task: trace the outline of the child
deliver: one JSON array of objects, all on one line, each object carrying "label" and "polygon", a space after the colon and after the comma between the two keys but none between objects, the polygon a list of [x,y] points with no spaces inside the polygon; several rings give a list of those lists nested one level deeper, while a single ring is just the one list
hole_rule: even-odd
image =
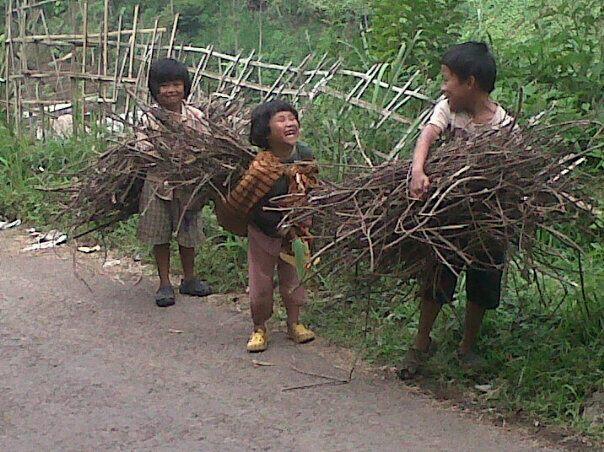
[{"label": "child", "polygon": [[283,250],[291,249],[292,231],[277,229],[283,215],[279,211],[266,210],[278,206],[278,198],[296,191],[293,186],[299,187],[301,181],[308,180],[305,172],[309,174],[316,170],[311,149],[298,142],[300,130],[298,113],[291,104],[279,100],[275,100],[260,105],[252,111],[250,142],[266,151],[260,152],[238,185],[226,199],[230,208],[247,216],[249,288],[251,312],[254,328],[247,346],[248,352],[262,352],[268,348],[268,333],[266,323],[273,313],[273,278],[276,266],[279,279],[279,288],[287,313],[288,337],[298,344],[312,341],[315,337],[314,333],[299,322],[300,308],[306,303],[306,293],[299,280],[295,267],[284,260]]},{"label": "child", "polygon": [[[191,194],[182,189],[173,188],[151,169],[147,175],[141,196],[140,205],[141,214],[138,231],[139,240],[152,246],[159,274],[160,283],[154,299],[158,307],[167,307],[175,304],[175,294],[169,278],[170,266],[170,243],[173,232],[177,232],[177,239],[184,276],[179,289],[180,294],[203,297],[211,294],[212,290],[205,282],[196,277],[194,271],[195,249],[202,243],[203,233],[199,210],[185,212],[180,228],[176,231],[183,208],[187,203]],[[197,109],[184,103],[191,91],[191,82],[186,65],[169,58],[155,61],[150,67],[148,86],[153,99],[164,109],[174,114],[174,119],[183,121],[187,126],[202,130],[202,113]],[[145,117],[143,121],[145,127],[150,130],[156,129],[157,125],[153,117]],[[148,149],[152,148],[151,144],[145,140],[146,136],[140,134],[139,145]]]},{"label": "child", "polygon": [[[426,161],[430,147],[443,133],[448,132],[454,136],[471,137],[490,130],[495,130],[514,126],[514,121],[503,108],[490,98],[490,93],[494,90],[496,78],[496,63],[486,44],[477,42],[467,42],[455,46],[446,52],[442,59],[443,93],[446,98],[437,104],[431,118],[418,139],[413,157],[410,193],[413,198],[423,199],[430,188],[430,181],[425,172]],[[434,353],[434,345],[429,334],[443,304],[452,301],[457,280],[456,275],[446,266],[432,263],[426,270],[426,276],[422,289],[419,326],[415,342],[408,352],[399,374],[400,378],[409,378],[416,374],[421,366]],[[467,299],[464,336],[459,348],[458,355],[463,365],[475,368],[481,364],[480,359],[473,351],[486,309],[494,309],[499,306],[502,270],[472,267],[467,268],[466,285]],[[502,266],[504,262],[504,251],[493,249],[488,254],[493,265]]]}]

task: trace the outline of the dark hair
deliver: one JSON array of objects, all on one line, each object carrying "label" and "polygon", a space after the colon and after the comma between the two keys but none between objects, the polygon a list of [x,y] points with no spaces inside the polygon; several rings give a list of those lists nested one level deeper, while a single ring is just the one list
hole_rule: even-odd
[{"label": "dark hair", "polygon": [[183,81],[185,90],[184,94],[186,99],[190,94],[192,84],[187,67],[183,63],[171,58],[163,58],[165,59],[155,60],[151,65],[149,72],[148,87],[152,96],[156,100],[159,93],[159,86],[163,83],[179,80]]},{"label": "dark hair", "polygon": [[297,110],[289,103],[285,101],[276,99],[256,106],[252,112],[251,117],[251,125],[249,139],[251,144],[267,150],[269,145],[268,140],[270,133],[270,126],[269,124],[272,117],[279,112],[286,111],[293,113],[297,121],[299,122],[299,115]]},{"label": "dark hair", "polygon": [[462,80],[466,80],[473,75],[479,87],[484,91],[490,93],[495,89],[495,84],[497,73],[496,62],[486,43],[471,41],[454,46],[447,51],[442,58],[441,63],[446,66],[457,76]]}]

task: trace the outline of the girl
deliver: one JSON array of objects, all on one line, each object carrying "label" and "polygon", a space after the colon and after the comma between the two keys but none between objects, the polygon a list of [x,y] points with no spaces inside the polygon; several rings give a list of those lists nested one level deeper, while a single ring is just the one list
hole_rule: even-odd
[{"label": "girl", "polygon": [[276,267],[279,279],[279,288],[287,313],[288,337],[298,344],[312,341],[315,337],[314,333],[299,322],[300,310],[307,298],[305,290],[301,285],[294,266],[284,261],[282,250],[291,249],[292,230],[277,229],[282,217],[281,212],[266,209],[279,206],[277,199],[293,192],[303,195],[305,183],[313,180],[316,169],[312,152],[308,147],[299,142],[300,128],[297,110],[287,102],[276,100],[259,105],[252,111],[250,142],[264,150],[260,152],[238,185],[227,198],[228,207],[246,215],[247,220],[249,289],[253,330],[247,346],[248,352],[260,352],[266,350],[268,343],[268,333],[266,324],[273,312],[273,278]]},{"label": "girl", "polygon": [[[174,231],[177,233],[177,239],[184,277],[179,288],[180,294],[204,297],[211,294],[212,290],[208,284],[196,276],[194,269],[196,249],[203,241],[203,230],[199,210],[189,210],[185,213],[180,229],[176,231],[180,216],[183,200],[188,200],[188,194],[181,189],[172,187],[151,170],[147,175],[141,196],[140,205],[141,214],[138,230],[138,237],[142,242],[153,246],[153,252],[157,265],[159,277],[159,287],[155,295],[155,301],[158,307],[167,307],[175,304],[175,294],[170,279],[170,242]],[[190,95],[191,81],[186,66],[177,60],[167,58],[154,61],[150,68],[148,85],[151,95],[160,107],[174,114],[174,118],[179,119],[191,127],[199,130],[203,128],[201,111],[185,103],[185,99]],[[138,144],[139,148],[153,151],[153,147],[144,133],[138,133]],[[153,117],[148,115],[143,118],[143,127],[151,132],[159,126]]]}]

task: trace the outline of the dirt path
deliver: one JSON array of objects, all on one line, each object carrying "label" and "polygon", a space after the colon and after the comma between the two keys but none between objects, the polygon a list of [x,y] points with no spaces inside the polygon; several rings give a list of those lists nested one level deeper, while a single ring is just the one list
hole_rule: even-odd
[{"label": "dirt path", "polygon": [[[361,371],[351,384],[285,391],[286,387],[314,383],[321,380],[295,371],[292,366],[312,372],[346,377],[347,356],[319,341],[309,346],[292,346],[281,332],[274,332],[271,349],[260,356],[249,356],[244,349],[250,324],[247,312],[224,296],[205,301],[182,297],[173,308],[159,309],[152,302],[153,284],[146,277],[135,286],[136,275],[120,275],[121,283],[107,270],[99,272],[98,261],[82,258],[87,268],[78,270],[93,292],[74,275],[72,258],[67,251],[20,254],[20,237],[16,231],[0,233],[0,450],[105,450],[110,449],[197,450],[378,451],[425,450],[541,450],[534,441],[519,432],[500,429],[447,410],[425,396],[416,394],[395,381],[385,381]],[[275,365],[253,366],[253,358]]]}]

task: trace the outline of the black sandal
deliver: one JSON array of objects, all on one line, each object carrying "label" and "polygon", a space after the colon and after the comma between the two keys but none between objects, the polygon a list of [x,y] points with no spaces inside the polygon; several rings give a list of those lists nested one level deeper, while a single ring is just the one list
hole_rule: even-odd
[{"label": "black sandal", "polygon": [[213,293],[212,289],[209,284],[197,278],[195,278],[189,281],[182,280],[179,290],[180,294],[199,297],[205,297]]},{"label": "black sandal", "polygon": [[158,290],[155,295],[155,300],[158,307],[167,307],[171,306],[175,304],[175,295],[174,290],[172,286],[166,286],[168,287],[163,287]]}]

